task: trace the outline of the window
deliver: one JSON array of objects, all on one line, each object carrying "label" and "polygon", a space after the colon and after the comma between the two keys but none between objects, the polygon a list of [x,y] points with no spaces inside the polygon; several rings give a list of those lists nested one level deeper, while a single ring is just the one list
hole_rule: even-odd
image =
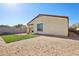
[{"label": "window", "polygon": [[37,24],[37,31],[43,31],[43,24],[41,23],[39,24]]}]

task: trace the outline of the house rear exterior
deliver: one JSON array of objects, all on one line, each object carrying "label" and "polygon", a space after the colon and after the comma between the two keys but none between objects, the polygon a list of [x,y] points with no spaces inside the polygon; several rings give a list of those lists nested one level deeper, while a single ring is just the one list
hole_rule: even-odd
[{"label": "house rear exterior", "polygon": [[52,15],[40,14],[37,16],[32,20],[28,23],[28,32],[33,33],[31,32],[35,33],[40,34],[50,35],[63,36],[68,36],[68,17],[66,16],[62,16]]}]

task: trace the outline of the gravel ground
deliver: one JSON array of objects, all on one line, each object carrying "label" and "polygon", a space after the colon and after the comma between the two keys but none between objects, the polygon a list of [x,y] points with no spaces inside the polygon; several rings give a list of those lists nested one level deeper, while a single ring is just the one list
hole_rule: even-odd
[{"label": "gravel ground", "polygon": [[77,40],[68,39],[53,37],[44,36],[40,36],[35,38],[24,40],[23,40],[11,43],[5,44],[5,43],[1,45],[0,46],[0,55],[5,56],[3,55],[12,56],[54,56],[52,55],[57,56],[74,56],[72,55],[76,56],[74,55],[79,55],[79,41]]}]

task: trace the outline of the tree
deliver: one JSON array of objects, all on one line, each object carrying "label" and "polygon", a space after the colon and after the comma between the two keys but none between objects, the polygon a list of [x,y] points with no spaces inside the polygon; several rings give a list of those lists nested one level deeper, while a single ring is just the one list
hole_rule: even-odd
[{"label": "tree", "polygon": [[9,27],[11,26],[5,25],[0,25],[0,27]]},{"label": "tree", "polygon": [[23,24],[19,24],[17,25],[13,26],[17,28],[24,26]]},{"label": "tree", "polygon": [[77,24],[74,24],[73,23],[72,28],[79,28],[79,23],[75,23]]}]

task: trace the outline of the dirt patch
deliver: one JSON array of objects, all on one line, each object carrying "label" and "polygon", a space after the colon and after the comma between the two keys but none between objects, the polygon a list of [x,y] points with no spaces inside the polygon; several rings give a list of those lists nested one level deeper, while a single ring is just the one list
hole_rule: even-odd
[{"label": "dirt patch", "polygon": [[79,40],[79,35],[73,32],[69,32],[69,38],[75,40]]},{"label": "dirt patch", "polygon": [[15,34],[18,35],[27,35],[27,33],[21,33],[19,34]]},{"label": "dirt patch", "polygon": [[62,38],[52,37],[42,36],[40,36],[38,37],[25,40],[23,40],[11,43],[7,44],[3,45],[5,46],[0,46],[0,55],[10,55],[8,56],[12,55],[15,56],[13,55],[18,56],[16,55],[23,56],[27,56],[25,55],[30,56],[30,55],[33,56],[40,56],[38,55],[43,56],[54,56],[52,55],[59,56],[63,55],[61,56],[66,55],[66,56],[69,55],[67,56],[72,55],[70,56],[75,55],[79,55],[79,41],[77,40],[66,39]]}]

